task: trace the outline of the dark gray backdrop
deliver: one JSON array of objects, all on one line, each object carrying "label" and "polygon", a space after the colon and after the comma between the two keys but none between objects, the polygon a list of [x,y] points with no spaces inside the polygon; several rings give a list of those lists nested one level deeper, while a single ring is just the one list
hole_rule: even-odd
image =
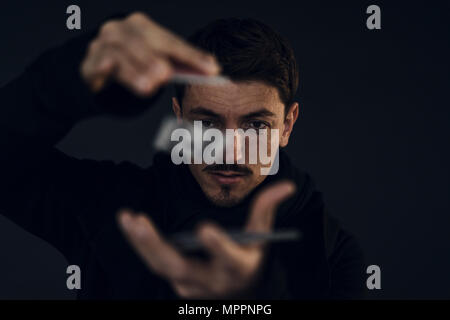
[{"label": "dark gray backdrop", "polygon": [[[16,75],[43,50],[81,32],[66,30],[66,7],[77,3],[82,9],[82,31],[94,27],[107,16],[122,11],[144,10],[159,22],[184,36],[215,18],[236,16],[257,18],[273,26],[292,41],[300,66],[301,84],[298,97],[302,111],[288,150],[298,166],[310,172],[323,192],[330,210],[358,237],[366,254],[368,264],[380,265],[382,273],[382,290],[369,292],[370,298],[450,298],[450,220],[449,129],[450,117],[448,93],[449,85],[449,5],[433,5],[417,2],[354,1],[351,5],[343,1],[326,2],[312,1],[267,2],[257,1],[137,1],[30,1],[1,1],[0,8],[1,69],[0,84],[4,84]],[[0,217],[0,298],[73,298],[74,294],[65,289],[65,259],[55,249]],[[166,92],[155,108],[139,118],[125,121],[106,118],[93,119],[79,124],[60,145],[61,150],[80,158],[128,160],[143,166],[150,165],[152,156],[151,141],[162,114],[170,112],[170,92]],[[371,4],[380,5],[382,12],[382,30],[370,31],[366,28],[366,7]]]}]

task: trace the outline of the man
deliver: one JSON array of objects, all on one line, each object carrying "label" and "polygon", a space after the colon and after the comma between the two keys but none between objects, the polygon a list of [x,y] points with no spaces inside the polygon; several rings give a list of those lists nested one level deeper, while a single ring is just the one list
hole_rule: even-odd
[{"label": "man", "polygon": [[[261,164],[210,164],[174,165],[168,155],[157,154],[151,167],[144,170],[128,163],[118,164],[70,158],[52,147],[80,120],[99,114],[131,115],[139,113],[148,107],[175,72],[189,72],[208,76],[222,73],[233,80],[221,86],[177,86],[172,106],[177,118],[192,121],[201,120],[204,127],[221,129],[278,129],[280,147],[286,146],[299,112],[294,96],[298,85],[298,73],[294,55],[287,41],[263,23],[249,19],[218,20],[198,31],[188,43],[163,28],[141,12],[107,22],[98,31],[82,36],[44,54],[18,78],[0,90],[1,190],[0,211],[10,219],[58,248],[72,264],[80,265],[83,276],[79,298],[89,299],[96,298],[227,298],[296,299],[361,298],[364,284],[362,255],[353,237],[341,229],[335,220],[326,213],[320,192],[316,191],[309,176],[296,170],[284,153],[280,152],[279,173],[267,177],[260,172]],[[295,228],[303,233],[302,241],[267,244],[262,243],[240,244],[231,239],[226,230],[238,228],[250,232],[268,232],[273,229]],[[202,258],[183,254],[166,239],[171,234],[186,230],[194,231],[209,256]],[[239,148],[234,145],[233,156],[239,159]]]}]

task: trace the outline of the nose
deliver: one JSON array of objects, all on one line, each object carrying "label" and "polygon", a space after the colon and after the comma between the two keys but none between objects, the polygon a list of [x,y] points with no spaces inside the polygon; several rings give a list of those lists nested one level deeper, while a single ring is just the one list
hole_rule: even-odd
[{"label": "nose", "polygon": [[227,164],[237,164],[235,163],[243,164],[245,160],[245,137],[241,136],[244,135],[238,130],[231,129],[233,132],[227,130],[226,137],[226,144],[225,142],[226,150],[225,149],[226,160],[225,158]]}]

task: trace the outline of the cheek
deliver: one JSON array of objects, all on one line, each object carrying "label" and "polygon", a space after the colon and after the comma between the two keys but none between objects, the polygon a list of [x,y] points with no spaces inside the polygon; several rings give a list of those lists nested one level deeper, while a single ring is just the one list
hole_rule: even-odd
[{"label": "cheek", "polygon": [[202,170],[203,168],[199,165],[191,165],[193,164],[189,165],[189,168],[192,174],[196,179],[197,180],[201,180],[205,178],[203,178],[204,172]]},{"label": "cheek", "polygon": [[[278,147],[282,147],[285,145],[283,145],[285,140],[284,133],[284,129],[285,129],[283,124],[279,125],[279,126],[275,127],[268,131],[267,144],[267,148],[269,152],[268,154],[271,155],[272,151],[276,151]],[[275,150],[271,150],[274,149],[275,147]]]}]

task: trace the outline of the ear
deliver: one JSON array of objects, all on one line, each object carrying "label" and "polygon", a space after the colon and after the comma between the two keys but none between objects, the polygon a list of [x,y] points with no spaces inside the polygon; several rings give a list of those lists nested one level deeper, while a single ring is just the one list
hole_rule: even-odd
[{"label": "ear", "polygon": [[298,117],[299,113],[299,106],[298,102],[294,102],[289,108],[286,116],[284,122],[283,130],[282,134],[280,138],[280,146],[283,147],[287,146],[289,141],[289,138],[293,130],[294,125]]},{"label": "ear", "polygon": [[172,108],[174,113],[178,120],[181,120],[182,118],[182,113],[180,104],[177,99],[176,97],[172,97]]}]

